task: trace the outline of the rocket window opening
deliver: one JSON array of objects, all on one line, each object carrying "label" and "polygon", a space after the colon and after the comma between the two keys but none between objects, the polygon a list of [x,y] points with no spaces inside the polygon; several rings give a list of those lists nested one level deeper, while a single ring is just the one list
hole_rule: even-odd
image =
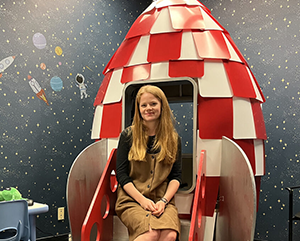
[{"label": "rocket window opening", "polygon": [[122,127],[123,129],[131,125],[133,119],[135,108],[134,110],[135,97],[140,87],[147,84],[155,85],[161,88],[164,92],[169,102],[170,108],[171,108],[177,123],[176,129],[181,138],[182,148],[182,184],[179,189],[179,192],[184,193],[192,192],[195,186],[196,174],[197,168],[194,168],[196,164],[196,140],[197,102],[197,84],[192,78],[174,78],[166,80],[141,81],[129,82],[125,87],[123,93],[123,106]]}]

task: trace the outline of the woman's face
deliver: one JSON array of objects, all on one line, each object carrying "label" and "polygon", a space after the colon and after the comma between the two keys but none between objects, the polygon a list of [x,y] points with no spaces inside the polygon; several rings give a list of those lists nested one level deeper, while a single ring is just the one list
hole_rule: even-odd
[{"label": "woman's face", "polygon": [[161,104],[160,100],[156,98],[153,94],[149,93],[146,92],[141,95],[139,106],[139,110],[143,120],[144,120],[144,124],[146,124],[152,122],[158,122],[158,120],[161,114]]}]

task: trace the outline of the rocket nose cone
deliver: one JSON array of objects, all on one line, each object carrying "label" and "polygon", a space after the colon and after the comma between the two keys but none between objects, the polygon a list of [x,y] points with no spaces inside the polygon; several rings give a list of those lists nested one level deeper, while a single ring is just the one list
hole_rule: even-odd
[{"label": "rocket nose cone", "polygon": [[32,78],[29,74],[28,76],[28,80],[30,80]]}]

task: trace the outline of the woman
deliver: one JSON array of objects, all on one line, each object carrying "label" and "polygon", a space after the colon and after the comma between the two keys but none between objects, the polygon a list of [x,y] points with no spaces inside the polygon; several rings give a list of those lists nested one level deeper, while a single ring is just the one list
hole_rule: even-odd
[{"label": "woman", "polygon": [[137,94],[135,104],[135,112],[132,126],[126,129],[121,133],[118,146],[117,157],[117,178],[119,185],[117,194],[118,196],[115,209],[118,216],[128,229],[130,241],[163,240],[174,240],[178,239],[180,231],[180,223],[177,210],[173,198],[179,187],[181,182],[181,141],[174,127],[174,118],[165,95],[161,89],[152,85],[147,85],[140,88]]}]

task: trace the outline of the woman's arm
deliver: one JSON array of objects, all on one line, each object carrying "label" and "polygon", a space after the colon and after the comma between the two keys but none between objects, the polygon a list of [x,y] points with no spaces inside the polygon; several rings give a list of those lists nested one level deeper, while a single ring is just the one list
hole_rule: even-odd
[{"label": "woman's arm", "polygon": [[155,205],[153,201],[145,197],[137,190],[132,181],[128,173],[129,171],[129,164],[128,155],[131,145],[130,140],[130,136],[128,136],[128,130],[126,130],[121,133],[118,145],[117,158],[116,168],[117,180],[120,185],[126,193],[139,203],[145,210],[154,211],[155,209]]},{"label": "woman's arm", "polygon": [[164,198],[169,202],[174,196],[178,190],[178,189],[180,185],[180,183],[176,180],[171,180],[168,185],[166,192],[163,198]]},{"label": "woman's arm", "polygon": [[156,211],[156,207],[155,203],[151,200],[147,198],[139,192],[133,184],[132,182],[128,183],[123,186],[124,191],[129,195],[141,205],[143,209],[153,212],[154,211]]},{"label": "woman's arm", "polygon": [[128,131],[126,128],[121,134],[119,140],[117,151],[116,168],[116,175],[118,183],[123,187],[123,186],[128,183],[133,181],[132,180],[129,176],[129,166],[128,153],[130,149],[131,145],[130,140],[130,136],[128,136]]},{"label": "woman's arm", "polygon": [[[180,185],[179,181],[174,179],[175,180],[171,180],[169,183],[165,194],[164,197],[155,204],[156,208],[156,212],[155,210],[152,214],[158,217],[164,212],[165,206],[168,204],[165,202],[168,202],[173,198],[177,191]],[[162,199],[165,199],[163,202]]]},{"label": "woman's arm", "polygon": [[153,212],[153,216],[154,215],[158,217],[164,212],[165,207],[169,201],[173,198],[181,184],[182,165],[181,148],[181,140],[179,136],[178,139],[178,148],[176,161],[174,163],[171,172],[168,177],[169,180],[171,180],[168,185],[167,189],[162,199],[160,200],[156,203],[157,211]]}]

